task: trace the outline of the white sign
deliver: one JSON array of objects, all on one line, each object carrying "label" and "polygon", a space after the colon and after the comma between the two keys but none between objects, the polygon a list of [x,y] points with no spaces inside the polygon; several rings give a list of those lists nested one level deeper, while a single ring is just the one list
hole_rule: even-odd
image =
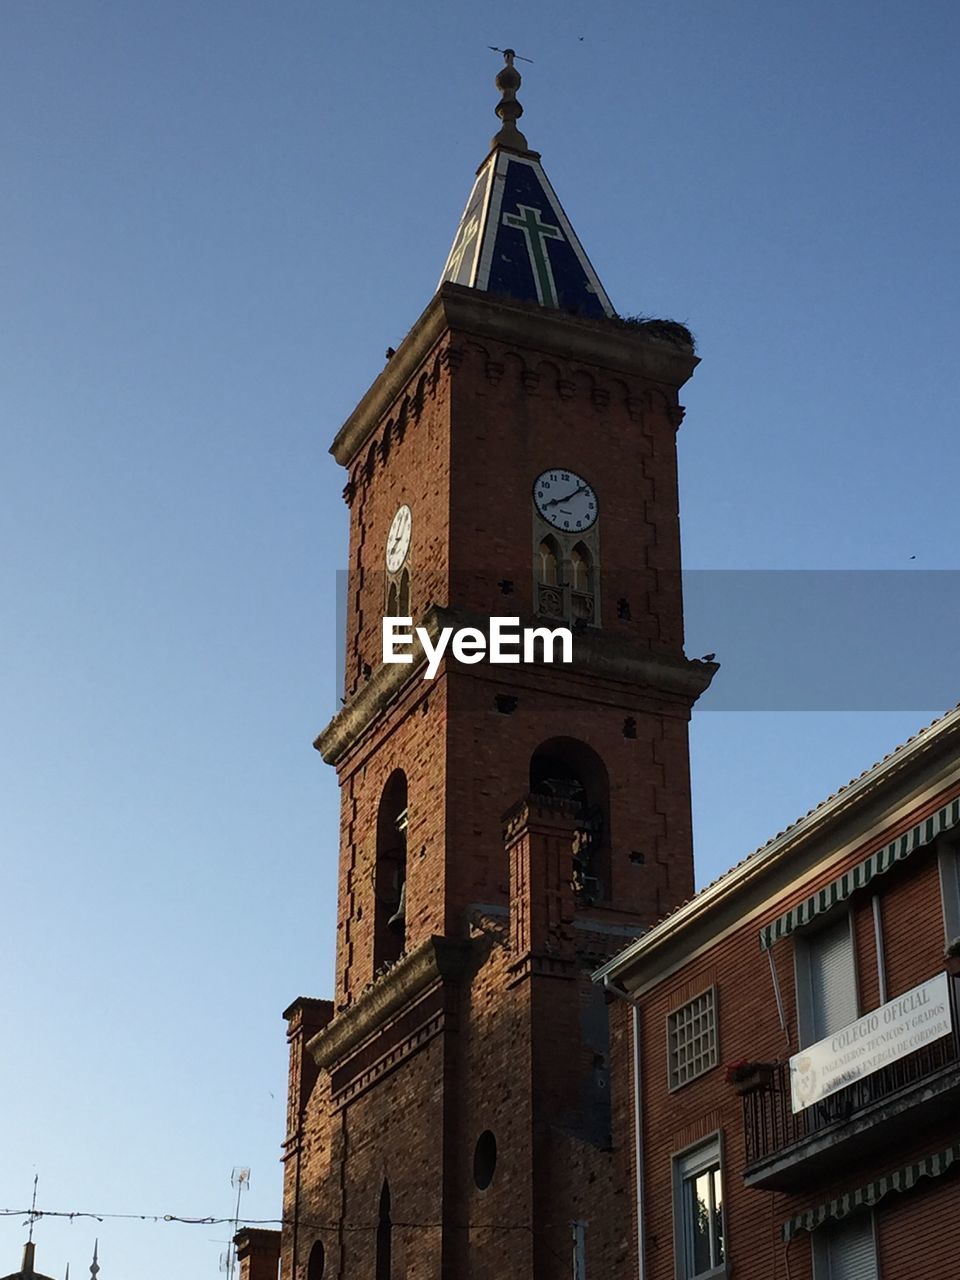
[{"label": "white sign", "polygon": [[789,1061],[793,1113],[798,1112],[829,1095],[951,1032],[952,1026],[949,998],[949,979],[945,972],[896,998],[834,1034],[792,1056]]}]

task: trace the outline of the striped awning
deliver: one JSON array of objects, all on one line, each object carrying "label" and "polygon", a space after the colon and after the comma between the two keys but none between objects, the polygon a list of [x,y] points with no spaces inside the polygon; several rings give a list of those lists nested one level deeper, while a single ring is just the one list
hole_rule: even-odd
[{"label": "striped awning", "polygon": [[767,950],[779,939],[788,935],[845,900],[854,893],[907,858],[918,849],[928,845],[944,832],[960,824],[960,797],[948,803],[935,813],[852,868],[812,896],[788,910],[760,930],[760,949]]},{"label": "striped awning", "polygon": [[942,1151],[930,1155],[919,1161],[887,1174],[866,1185],[791,1218],[782,1225],[782,1237],[787,1242],[802,1231],[812,1232],[827,1222],[841,1220],[857,1210],[874,1206],[888,1194],[910,1191],[922,1177],[938,1177],[954,1166],[960,1167],[960,1142]]}]

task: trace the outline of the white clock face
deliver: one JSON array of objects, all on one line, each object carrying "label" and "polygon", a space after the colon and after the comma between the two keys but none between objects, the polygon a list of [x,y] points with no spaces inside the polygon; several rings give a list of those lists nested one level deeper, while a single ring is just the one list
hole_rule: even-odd
[{"label": "white clock face", "polygon": [[392,520],[386,543],[386,565],[388,572],[393,573],[398,571],[406,560],[410,545],[412,528],[412,515],[410,507],[405,504],[400,506]]},{"label": "white clock face", "polygon": [[561,532],[573,533],[591,528],[598,518],[598,499],[590,484],[576,472],[561,467],[543,472],[535,481],[533,491],[535,506],[541,517]]}]

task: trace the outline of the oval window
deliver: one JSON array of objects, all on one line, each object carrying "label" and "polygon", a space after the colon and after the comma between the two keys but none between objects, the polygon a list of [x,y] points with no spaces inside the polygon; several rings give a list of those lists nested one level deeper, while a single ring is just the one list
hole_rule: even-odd
[{"label": "oval window", "polygon": [[322,1280],[325,1267],[325,1254],[324,1247],[321,1241],[317,1240],[312,1247],[309,1256],[307,1270],[307,1280]]},{"label": "oval window", "polygon": [[473,1174],[475,1183],[478,1189],[483,1190],[487,1189],[493,1180],[497,1159],[497,1146],[495,1137],[492,1131],[487,1130],[482,1133],[477,1141],[474,1155]]}]

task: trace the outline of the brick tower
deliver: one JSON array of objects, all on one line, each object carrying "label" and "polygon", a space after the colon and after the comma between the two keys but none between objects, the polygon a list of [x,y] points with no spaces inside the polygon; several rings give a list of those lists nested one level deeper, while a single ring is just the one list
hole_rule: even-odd
[{"label": "brick tower", "polygon": [[[683,656],[675,434],[683,414],[677,394],[698,363],[682,325],[618,320],[534,153],[517,127],[519,78],[510,52],[498,77],[500,129],[476,180],[436,294],[338,434],[331,451],[346,470],[351,525],[344,706],[317,738],[318,751],[339,772],[341,811],[336,989],[332,1000],[298,999],[287,1009],[290,1072],[282,1248],[282,1280],[555,1280],[572,1275],[572,1251],[583,1251],[591,1277],[613,1276],[627,1249],[628,1158],[611,1147],[611,1109],[629,1105],[607,1087],[612,1057],[606,1005],[588,973],[693,889],[687,731],[690,710],[715,668]],[[572,663],[467,664],[447,656],[431,681],[419,659],[406,666],[382,662],[383,615],[408,615],[434,635],[445,625],[488,628],[492,616],[569,625],[575,637]],[[277,1267],[271,1233],[247,1232],[240,1247],[251,1280]]]}]

